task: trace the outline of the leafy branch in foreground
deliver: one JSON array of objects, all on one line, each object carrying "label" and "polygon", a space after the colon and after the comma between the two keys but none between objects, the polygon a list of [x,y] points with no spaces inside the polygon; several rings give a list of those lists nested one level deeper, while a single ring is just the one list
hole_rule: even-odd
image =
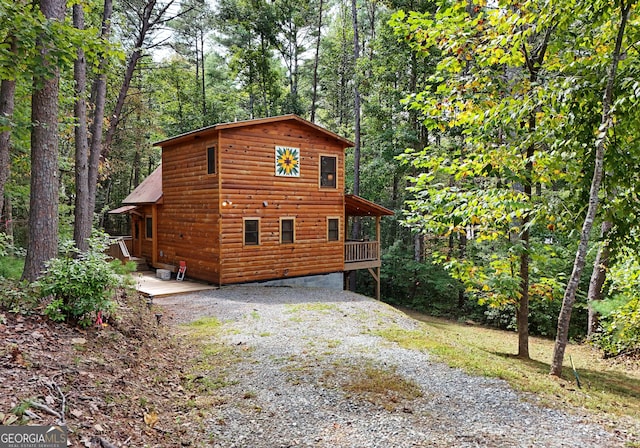
[{"label": "leafy branch in foreground", "polygon": [[116,305],[112,299],[116,288],[121,285],[121,279],[118,273],[122,270],[120,260],[109,262],[105,250],[109,243],[108,235],[95,233],[89,240],[89,251],[79,254],[72,241],[63,244],[63,256],[50,260],[47,264],[46,272],[38,283],[43,297],[53,296],[53,299],[45,309],[45,314],[54,321],[65,321],[85,327],[89,326],[94,320],[98,312],[112,313]]}]

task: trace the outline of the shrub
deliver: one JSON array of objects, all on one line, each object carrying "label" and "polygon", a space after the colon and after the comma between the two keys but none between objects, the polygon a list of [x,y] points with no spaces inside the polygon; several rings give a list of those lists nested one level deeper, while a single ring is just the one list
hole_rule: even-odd
[{"label": "shrub", "polygon": [[45,314],[54,321],[65,321],[85,327],[91,324],[98,312],[109,313],[113,311],[115,305],[112,300],[115,288],[119,286],[121,281],[117,273],[120,268],[120,261],[108,262],[105,250],[109,243],[109,237],[105,234],[94,233],[89,242],[89,250],[85,253],[80,253],[73,247],[72,243],[65,243],[63,250],[65,255],[49,261],[45,273],[39,282],[42,297],[50,296],[54,297],[45,310]]},{"label": "shrub", "polygon": [[603,350],[606,357],[636,352],[640,351],[640,292],[640,262],[632,249],[624,249],[616,265],[612,266],[609,272],[608,279],[609,294],[607,300],[592,303],[593,308],[601,315],[600,323],[601,327],[598,333],[594,338],[594,343]]},{"label": "shrub", "polygon": [[640,298],[635,297],[619,308],[611,312],[606,319],[601,322],[601,327],[600,331],[593,341],[603,350],[605,357],[610,357],[622,354],[632,354],[640,351]]}]

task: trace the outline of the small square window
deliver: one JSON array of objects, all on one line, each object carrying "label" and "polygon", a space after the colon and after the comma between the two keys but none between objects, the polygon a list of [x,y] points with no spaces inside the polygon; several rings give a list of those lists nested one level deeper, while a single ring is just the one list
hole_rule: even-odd
[{"label": "small square window", "polygon": [[207,173],[210,174],[215,174],[216,172],[216,147],[212,147],[207,149]]},{"label": "small square window", "polygon": [[152,239],[153,235],[153,224],[152,217],[148,216],[145,219],[145,235],[146,239]]},{"label": "small square window", "polygon": [[328,228],[328,241],[339,241],[339,219],[335,218],[329,218],[327,222]]},{"label": "small square window", "polygon": [[320,179],[320,186],[324,188],[336,188],[337,183],[336,179],[337,175],[336,165],[337,167],[337,161],[336,157],[326,156],[321,156]]},{"label": "small square window", "polygon": [[281,243],[285,244],[290,243],[294,243],[294,234],[295,236],[294,227],[295,220],[287,218],[281,220]]},{"label": "small square window", "polygon": [[244,245],[259,245],[259,219],[244,219]]}]

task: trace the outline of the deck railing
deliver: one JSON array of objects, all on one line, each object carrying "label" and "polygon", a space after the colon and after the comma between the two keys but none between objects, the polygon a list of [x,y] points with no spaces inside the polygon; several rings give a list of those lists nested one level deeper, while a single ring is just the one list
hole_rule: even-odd
[{"label": "deck railing", "polygon": [[345,263],[355,263],[367,261],[374,261],[379,260],[379,243],[376,241],[366,241],[362,242],[356,241],[349,241],[345,243]]},{"label": "deck railing", "polygon": [[115,259],[119,259],[123,261],[129,261],[131,258],[130,251],[132,248],[132,237],[128,236],[120,236],[112,239],[110,245],[107,250],[107,255]]}]

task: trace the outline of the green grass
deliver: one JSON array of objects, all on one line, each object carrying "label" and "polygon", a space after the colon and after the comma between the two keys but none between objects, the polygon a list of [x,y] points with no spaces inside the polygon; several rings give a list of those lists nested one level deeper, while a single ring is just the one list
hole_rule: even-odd
[{"label": "green grass", "polygon": [[[474,326],[469,326],[430,317],[409,311],[411,316],[423,322],[420,330],[409,331],[398,328],[388,328],[374,333],[405,348],[427,351],[446,364],[473,374],[504,379],[515,389],[536,394],[547,405],[561,407],[567,404],[571,407],[585,408],[612,421],[626,416],[636,432],[640,427],[640,368],[638,362],[622,365],[602,359],[601,354],[591,346],[570,344],[566,350],[563,380],[549,375],[554,341],[530,337],[530,361],[516,358],[518,340],[516,333]],[[580,377],[582,387],[578,388],[571,368],[570,356]]]},{"label": "green grass", "polygon": [[24,266],[24,259],[7,256],[5,257],[0,257],[0,277],[3,277],[7,279],[18,280],[21,278],[22,273]]},{"label": "green grass", "polygon": [[310,311],[326,313],[333,311],[339,310],[338,305],[334,304],[318,302],[316,303],[289,304],[288,303],[285,307],[287,313],[294,313],[306,311]]},{"label": "green grass", "polygon": [[222,324],[217,318],[213,317],[204,317],[183,326],[183,327],[189,335],[195,338],[211,337],[219,335]]},{"label": "green grass", "polygon": [[238,382],[233,378],[232,367],[243,359],[242,352],[236,347],[216,342],[216,338],[223,332],[223,323],[214,317],[204,317],[181,327],[183,331],[183,335],[191,341],[191,345],[198,348],[197,354],[189,372],[186,373],[183,379],[183,386],[187,390],[205,396],[210,396],[220,389]]}]

